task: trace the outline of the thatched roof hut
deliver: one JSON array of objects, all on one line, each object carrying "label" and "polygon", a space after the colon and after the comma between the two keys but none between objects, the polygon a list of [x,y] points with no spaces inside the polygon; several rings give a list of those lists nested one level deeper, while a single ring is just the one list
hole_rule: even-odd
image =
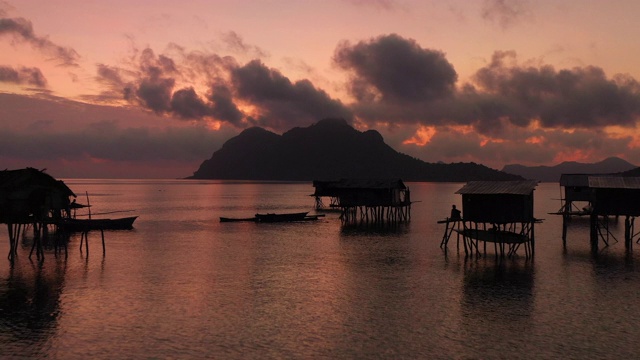
[{"label": "thatched roof hut", "polygon": [[0,171],[0,223],[29,223],[35,220],[42,220],[49,216],[56,216],[69,207],[69,197],[76,195],[63,182],[54,178],[43,171],[32,168]]}]

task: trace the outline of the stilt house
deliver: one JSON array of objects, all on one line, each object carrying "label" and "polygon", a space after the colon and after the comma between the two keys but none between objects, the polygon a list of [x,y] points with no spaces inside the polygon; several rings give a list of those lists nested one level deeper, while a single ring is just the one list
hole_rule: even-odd
[{"label": "stilt house", "polygon": [[382,180],[341,179],[337,181],[314,181],[313,185],[315,189],[316,206],[320,211],[323,206],[321,197],[331,197],[330,207],[341,209],[343,223],[367,223],[371,224],[388,222],[392,223],[409,221],[410,217],[410,208],[411,204],[409,188],[400,179]]},{"label": "stilt house", "polygon": [[533,193],[538,182],[534,180],[525,180],[521,181],[470,181],[455,193],[462,195],[462,219],[454,221],[440,221],[446,224],[445,235],[441,244],[445,249],[453,230],[462,236],[466,255],[472,255],[474,251],[479,255],[479,242],[484,243],[484,250],[486,254],[486,242],[494,243],[496,254],[513,256],[520,246],[524,245],[527,257],[533,256],[534,246],[534,223],[538,221],[534,216],[534,198]]},{"label": "stilt house", "polygon": [[[566,246],[567,229],[569,221],[572,216],[589,216],[591,229],[591,244],[594,250],[598,250],[598,242],[600,238],[607,246],[609,237],[614,235],[609,231],[609,217],[625,216],[625,246],[631,247],[633,238],[639,234],[634,234],[634,223],[635,217],[640,216],[640,178],[609,175],[583,174],[563,174],[559,185],[564,188],[564,202],[559,212],[553,214],[563,215],[563,229],[562,236],[564,245]],[[573,202],[587,202],[587,205],[580,209]]]},{"label": "stilt house", "polygon": [[76,196],[63,182],[55,179],[43,171],[32,168],[0,171],[0,223],[7,223],[11,247],[9,257],[12,258],[17,249],[18,236],[25,225],[30,224],[34,226],[34,232],[39,239],[40,231],[46,231],[47,223],[63,216],[63,212],[69,209],[70,203],[69,197]]}]

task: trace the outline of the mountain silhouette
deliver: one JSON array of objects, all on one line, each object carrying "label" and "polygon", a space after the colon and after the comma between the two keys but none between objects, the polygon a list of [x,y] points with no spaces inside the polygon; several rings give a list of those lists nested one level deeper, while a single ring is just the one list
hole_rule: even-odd
[{"label": "mountain silhouette", "polygon": [[191,178],[196,179],[261,180],[298,181],[325,180],[345,178],[400,178],[406,181],[462,182],[473,180],[510,180],[523,179],[519,176],[509,174],[474,163],[429,163],[398,152],[385,143],[381,134],[374,130],[362,132],[355,129],[342,119],[325,119],[305,128],[294,128],[281,135],[276,134],[259,127],[250,128],[224,143],[221,149],[215,151],[210,159],[204,161]]},{"label": "mountain silhouette", "polygon": [[515,164],[505,166],[502,171],[508,173],[521,176],[527,179],[537,180],[545,182],[558,182],[560,178],[561,174],[612,174],[627,171],[637,167],[622,159],[615,157],[611,157],[597,163],[563,162],[554,166],[537,166],[531,167]]}]

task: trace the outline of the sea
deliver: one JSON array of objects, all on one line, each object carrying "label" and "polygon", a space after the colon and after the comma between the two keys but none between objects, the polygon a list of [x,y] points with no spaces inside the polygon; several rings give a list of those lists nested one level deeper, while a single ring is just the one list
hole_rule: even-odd
[{"label": "sea", "polygon": [[129,180],[65,179],[65,183],[78,195],[78,203],[90,202],[93,216],[139,216],[132,230],[104,231],[105,253],[99,231],[88,233],[89,252],[80,248],[81,234],[71,236],[66,255],[47,248],[43,262],[29,256],[33,237],[27,231],[13,263],[6,258],[9,251],[7,227],[0,227],[0,359],[628,359],[640,357],[640,243],[627,251],[623,238],[623,220],[612,220],[608,246],[601,242],[597,252],[590,248],[588,219],[573,219],[563,243],[561,216],[548,214],[560,210],[561,189],[557,183],[540,183],[535,191],[535,216],[543,221],[535,226],[535,257],[527,258],[521,249],[514,258],[497,258],[491,245],[483,256],[468,258],[453,237],[444,251],[440,247],[445,225],[437,223],[448,215],[453,203],[461,207],[460,183],[408,183],[413,201],[410,223],[393,227],[343,227],[338,213],[329,212],[317,221],[285,223],[220,222],[219,217],[250,217],[259,212],[315,212],[312,183],[175,180]]}]

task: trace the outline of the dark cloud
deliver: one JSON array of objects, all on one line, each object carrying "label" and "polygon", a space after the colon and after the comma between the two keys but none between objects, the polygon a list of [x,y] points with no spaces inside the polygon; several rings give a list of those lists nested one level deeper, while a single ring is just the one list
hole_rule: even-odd
[{"label": "dark cloud", "polygon": [[334,62],[340,67],[350,72],[352,77],[350,84],[351,93],[360,101],[378,101],[390,103],[412,103],[430,101],[450,96],[454,92],[457,75],[453,67],[446,59],[444,54],[439,51],[421,48],[413,39],[406,39],[394,34],[390,34],[354,44],[345,41],[338,45],[333,58]]},{"label": "dark cloud", "polygon": [[57,98],[30,97],[13,94],[0,94],[0,117],[3,121],[3,130],[0,134],[0,162],[6,167],[16,168],[30,166],[46,167],[66,176],[145,177],[164,177],[171,178],[191,175],[201,162],[211,156],[212,151],[222,146],[225,141],[239,132],[233,126],[224,126],[215,131],[204,126],[194,125],[165,128],[153,128],[158,118],[152,114],[130,107],[99,106]]},{"label": "dark cloud", "polygon": [[492,99],[500,104],[488,118],[477,118],[472,121],[484,123],[488,120],[498,118],[508,119],[514,125],[525,126],[534,120],[539,120],[543,127],[577,128],[598,128],[611,125],[634,126],[640,118],[640,87],[636,81],[630,77],[618,76],[609,80],[601,68],[591,66],[557,71],[552,66],[543,66],[539,67],[508,65],[506,60],[515,58],[515,52],[496,52],[489,65],[477,71],[474,77],[474,84],[478,87],[462,95],[461,98]]},{"label": "dark cloud", "polygon": [[[388,101],[383,98],[361,98],[349,106],[360,120],[370,124],[382,123],[431,125],[435,126],[470,125],[481,134],[502,138],[504,130],[510,126],[527,127],[534,123],[544,128],[581,129],[600,129],[607,126],[635,127],[640,118],[640,84],[630,76],[620,75],[608,78],[602,69],[592,66],[558,70],[548,65],[519,65],[514,51],[502,51],[494,53],[488,65],[478,70],[472,77],[472,82],[459,86],[451,96],[425,101],[410,102]],[[361,77],[354,80],[364,82],[366,87],[370,84]]]},{"label": "dark cloud", "polygon": [[260,113],[255,119],[259,125],[281,130],[286,130],[298,125],[308,125],[324,118],[335,117],[351,120],[351,112],[338,100],[332,99],[325,91],[318,89],[308,80],[303,80],[292,82],[278,71],[267,67],[258,60],[254,60],[241,67],[236,68],[231,70],[231,83],[238,98],[256,107]]},{"label": "dark cloud", "polygon": [[26,84],[35,86],[40,88],[44,88],[47,86],[47,82],[44,76],[41,71],[37,68],[33,68],[21,67],[16,69],[11,67],[5,66],[0,66],[0,82],[5,82],[19,84]]},{"label": "dark cloud", "polygon": [[481,15],[483,19],[495,23],[504,29],[505,29],[520,21],[523,17],[527,16],[530,11],[528,1],[524,0],[484,0],[481,9]]},{"label": "dark cloud", "polygon": [[54,43],[46,37],[36,35],[33,29],[32,23],[28,20],[23,18],[0,18],[0,36],[5,35],[10,35],[20,41],[24,41],[45,54],[59,61],[61,65],[68,66],[77,66],[77,62],[80,56],[74,49],[58,45]]},{"label": "dark cloud", "polygon": [[170,107],[172,111],[176,113],[181,117],[187,119],[197,119],[212,115],[211,108],[201,99],[197,95],[193,87],[177,90],[172,97]]},{"label": "dark cloud", "polygon": [[148,108],[159,114],[169,111],[171,108],[171,104],[172,90],[175,84],[175,80],[171,78],[150,77],[142,79],[137,88],[135,94],[140,101]]},{"label": "dark cloud", "polygon": [[224,85],[218,84],[213,86],[210,94],[209,99],[213,104],[212,115],[217,119],[226,121],[234,125],[239,126],[244,116],[242,112],[238,108],[233,101],[232,94],[229,88]]}]

